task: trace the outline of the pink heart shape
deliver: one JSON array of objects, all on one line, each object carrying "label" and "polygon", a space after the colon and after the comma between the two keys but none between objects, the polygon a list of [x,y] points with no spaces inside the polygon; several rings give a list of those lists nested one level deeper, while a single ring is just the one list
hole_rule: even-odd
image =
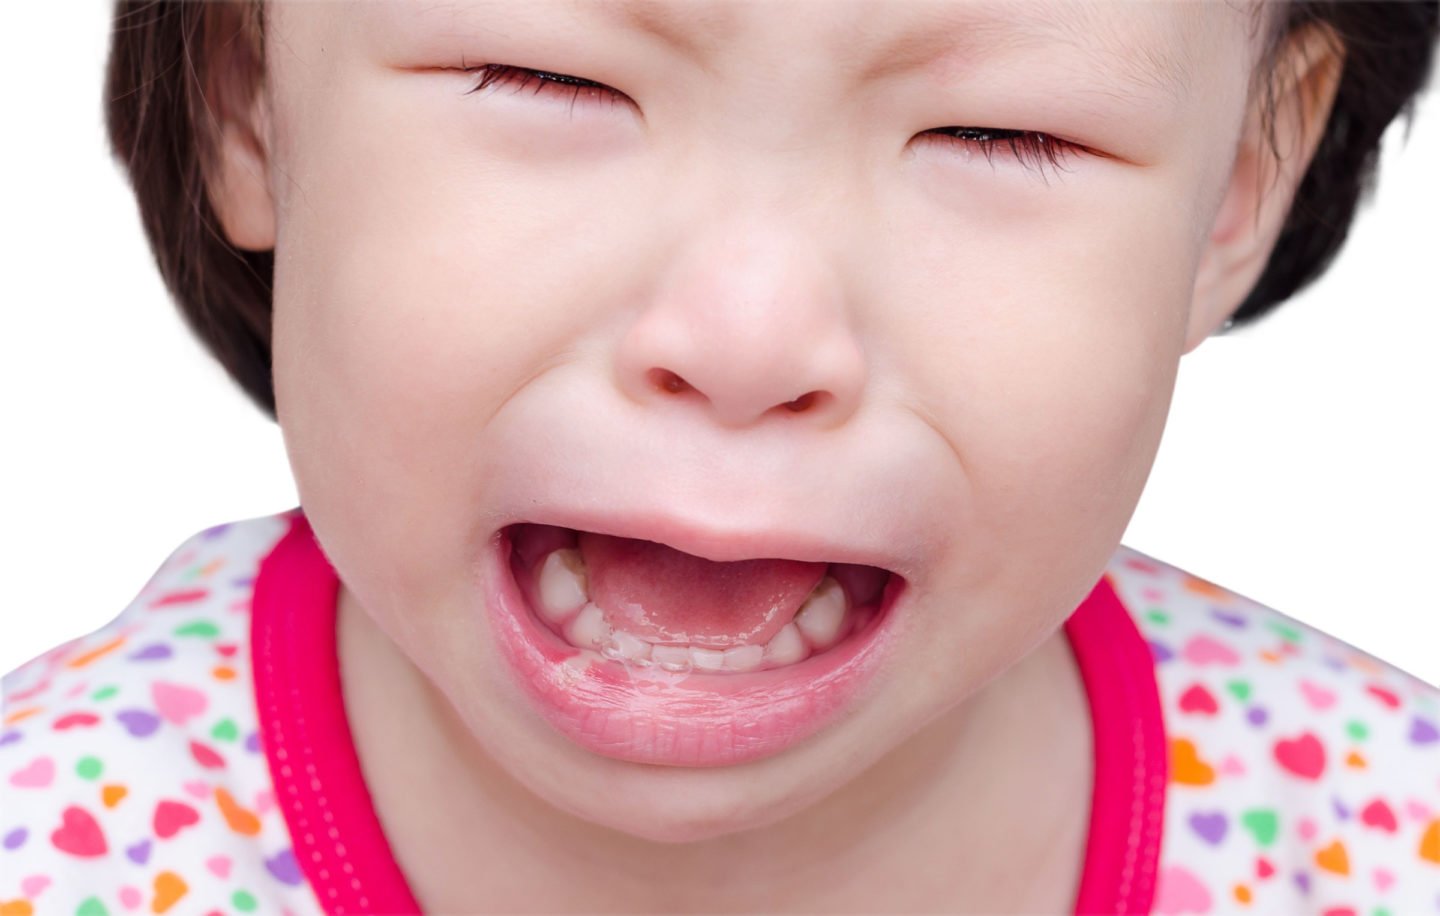
[{"label": "pink heart shape", "polygon": [[1220,764],[1220,769],[1223,774],[1239,776],[1245,773],[1246,769],[1242,761],[1232,754],[1226,756]]},{"label": "pink heart shape", "polygon": [[1240,657],[1231,647],[1207,635],[1202,634],[1189,640],[1185,646],[1182,653],[1185,659],[1197,665],[1215,664],[1226,665],[1233,665],[1239,662]]},{"label": "pink heart shape", "polygon": [[133,910],[139,906],[143,899],[140,890],[132,886],[125,886],[120,889],[119,894],[120,901],[125,908]]},{"label": "pink heart shape", "polygon": [[1379,891],[1384,892],[1394,883],[1395,877],[1391,872],[1383,868],[1376,868],[1373,873],[1374,884]]},{"label": "pink heart shape", "polygon": [[1334,692],[1322,686],[1308,680],[1302,679],[1299,686],[1306,701],[1312,708],[1318,711],[1322,711],[1329,708],[1335,704],[1337,696]]},{"label": "pink heart shape", "polygon": [[20,886],[21,892],[26,898],[34,899],[51,884],[51,879],[44,875],[37,874],[28,876],[21,881]]},{"label": "pink heart shape", "polygon": [[1411,799],[1406,801],[1405,808],[1408,816],[1417,821],[1428,821],[1430,818],[1430,810],[1428,806],[1417,799]]},{"label": "pink heart shape", "polygon": [[207,800],[212,792],[209,784],[201,780],[192,780],[184,783],[182,787],[186,793],[195,798],[202,801]]},{"label": "pink heart shape", "polygon": [[206,860],[205,864],[208,870],[213,874],[222,879],[228,877],[231,869],[231,859],[223,855],[216,855]]},{"label": "pink heart shape", "polygon": [[1308,842],[1314,838],[1318,831],[1318,827],[1313,819],[1306,817],[1301,819],[1298,824],[1298,832],[1302,839]]},{"label": "pink heart shape", "polygon": [[152,698],[157,710],[163,718],[177,725],[183,725],[190,719],[204,712],[208,705],[208,700],[204,693],[190,687],[156,680],[152,685]]},{"label": "pink heart shape", "polygon": [[256,794],[253,809],[257,815],[262,815],[275,806],[275,797],[273,791],[269,790],[262,790]]},{"label": "pink heart shape", "polygon": [[12,785],[22,788],[46,788],[52,783],[55,771],[53,759],[47,756],[43,756],[34,759],[24,767],[12,773],[8,780]]},{"label": "pink heart shape", "polygon": [[1204,884],[1190,871],[1180,866],[1171,866],[1161,870],[1157,880],[1155,903],[1155,912],[1169,916],[1185,913],[1209,913],[1212,902],[1211,894]]}]

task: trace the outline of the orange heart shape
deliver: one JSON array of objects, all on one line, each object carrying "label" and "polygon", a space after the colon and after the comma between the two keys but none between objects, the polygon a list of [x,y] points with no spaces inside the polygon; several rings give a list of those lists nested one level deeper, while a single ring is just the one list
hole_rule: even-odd
[{"label": "orange heart shape", "polygon": [[1421,859],[1440,864],[1440,819],[1435,819],[1430,822],[1422,837],[1419,848],[1419,855]]},{"label": "orange heart shape", "polygon": [[217,803],[226,822],[234,832],[244,835],[257,835],[260,831],[261,826],[258,816],[253,812],[244,808],[238,804],[226,789],[217,786],[215,793]]},{"label": "orange heart shape", "polygon": [[1347,852],[1345,846],[1337,839],[1316,853],[1315,860],[1318,867],[1336,874],[1348,875],[1350,870]]},{"label": "orange heart shape", "polygon": [[15,899],[7,901],[0,901],[0,916],[32,916],[33,912],[33,908],[29,901],[22,899]]},{"label": "orange heart shape", "polygon": [[128,790],[124,785],[116,784],[109,784],[102,787],[102,801],[106,808],[113,808],[128,794]]},{"label": "orange heart shape", "polygon": [[1215,780],[1215,770],[1211,765],[1200,759],[1193,743],[1189,739],[1179,738],[1170,741],[1170,764],[1171,778],[1173,782],[1189,785],[1208,785]]},{"label": "orange heart shape", "polygon": [[188,892],[188,887],[178,874],[171,871],[163,871],[156,876],[154,880],[155,896],[152,905],[152,913],[163,913],[181,899]]},{"label": "orange heart shape", "polygon": [[1351,751],[1346,758],[1346,764],[1354,768],[1365,768],[1367,764],[1365,758],[1356,751]]}]

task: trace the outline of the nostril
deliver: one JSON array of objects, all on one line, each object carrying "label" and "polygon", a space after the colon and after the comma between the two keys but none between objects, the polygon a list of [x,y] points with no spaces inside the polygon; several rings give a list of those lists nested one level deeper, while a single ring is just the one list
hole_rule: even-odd
[{"label": "nostril", "polygon": [[657,388],[670,393],[678,393],[690,387],[682,378],[672,371],[658,368],[650,370],[649,375],[651,381]]},{"label": "nostril", "polygon": [[810,391],[793,400],[784,403],[783,406],[787,409],[793,412],[802,412],[812,407],[819,399],[822,393],[815,391]]}]

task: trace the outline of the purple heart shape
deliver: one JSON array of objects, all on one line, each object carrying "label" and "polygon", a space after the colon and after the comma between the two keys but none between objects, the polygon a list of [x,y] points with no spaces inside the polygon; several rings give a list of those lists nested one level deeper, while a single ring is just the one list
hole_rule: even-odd
[{"label": "purple heart shape", "polygon": [[1429,744],[1440,740],[1440,729],[1431,721],[1416,716],[1412,721],[1409,736],[1410,742],[1417,745]]},{"label": "purple heart shape", "polygon": [[1294,882],[1304,895],[1308,896],[1311,888],[1310,878],[1308,874],[1304,872],[1296,872],[1294,876]]},{"label": "purple heart shape", "polygon": [[1341,820],[1348,820],[1351,813],[1350,809],[1344,804],[1338,796],[1332,798],[1332,806],[1337,817]]},{"label": "purple heart shape", "polygon": [[265,865],[270,874],[278,880],[287,885],[298,886],[302,881],[302,876],[292,850],[287,848],[271,858],[265,860]]},{"label": "purple heart shape", "polygon": [[230,523],[225,523],[209,529],[202,533],[205,540],[211,540],[221,535],[230,527]]},{"label": "purple heart shape", "polygon": [[254,753],[259,753],[261,749],[259,732],[251,732],[244,742],[244,747],[246,751]]},{"label": "purple heart shape", "polygon": [[1230,612],[1224,609],[1216,607],[1210,607],[1210,615],[1217,621],[1233,628],[1242,628],[1246,626],[1248,622],[1246,618],[1241,614]]},{"label": "purple heart shape", "polygon": [[0,747],[19,741],[22,737],[22,733],[16,730],[9,730],[0,736]]},{"label": "purple heart shape", "polygon": [[147,737],[155,732],[160,724],[160,718],[146,711],[139,709],[127,709],[117,713],[116,718],[133,737],[142,738]]},{"label": "purple heart shape", "polygon": [[1218,845],[1223,839],[1228,829],[1228,820],[1222,811],[1196,812],[1190,816],[1189,823],[1192,829],[1203,839],[1212,845]]},{"label": "purple heart shape", "polygon": [[171,657],[173,653],[170,647],[163,643],[153,643],[129,655],[128,658],[133,661],[143,661],[163,659]]},{"label": "purple heart shape", "polygon": [[23,827],[19,827],[12,830],[6,834],[3,840],[3,847],[8,850],[16,849],[24,843],[28,835],[27,829]]},{"label": "purple heart shape", "polygon": [[128,858],[137,864],[144,865],[148,861],[151,851],[151,842],[148,838],[127,847],[125,851]]},{"label": "purple heart shape", "polygon": [[1325,665],[1336,671],[1344,671],[1347,667],[1345,661],[1339,658],[1327,655],[1322,660]]},{"label": "purple heart shape", "polygon": [[1251,706],[1246,713],[1246,717],[1250,724],[1257,726],[1263,726],[1268,720],[1268,712],[1264,707],[1258,706]]},{"label": "purple heart shape", "polygon": [[1167,645],[1155,640],[1149,640],[1149,644],[1154,660],[1158,664],[1171,660],[1174,656],[1173,652]]}]

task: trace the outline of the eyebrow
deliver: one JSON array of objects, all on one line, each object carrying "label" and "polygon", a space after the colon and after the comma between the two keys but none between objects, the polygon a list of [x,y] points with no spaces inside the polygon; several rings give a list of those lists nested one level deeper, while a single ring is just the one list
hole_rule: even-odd
[{"label": "eyebrow", "polygon": [[[943,57],[951,57],[965,66],[977,66],[1000,53],[1034,47],[1067,45],[1095,55],[1114,67],[1115,74],[1137,90],[1165,93],[1177,102],[1187,97],[1193,74],[1189,43],[1178,41],[1179,49],[1135,39],[1110,23],[1096,22],[1092,5],[1073,1],[1048,3],[1032,2],[1004,4],[1005,16],[983,13],[983,4],[964,2],[944,7],[941,14],[917,17],[917,26],[870,55],[871,63],[858,73],[861,82],[871,82],[918,70]],[[738,27],[727,3],[687,0],[679,10],[656,0],[611,0],[589,6],[617,25],[649,34],[691,58],[705,58],[736,33]]]}]

